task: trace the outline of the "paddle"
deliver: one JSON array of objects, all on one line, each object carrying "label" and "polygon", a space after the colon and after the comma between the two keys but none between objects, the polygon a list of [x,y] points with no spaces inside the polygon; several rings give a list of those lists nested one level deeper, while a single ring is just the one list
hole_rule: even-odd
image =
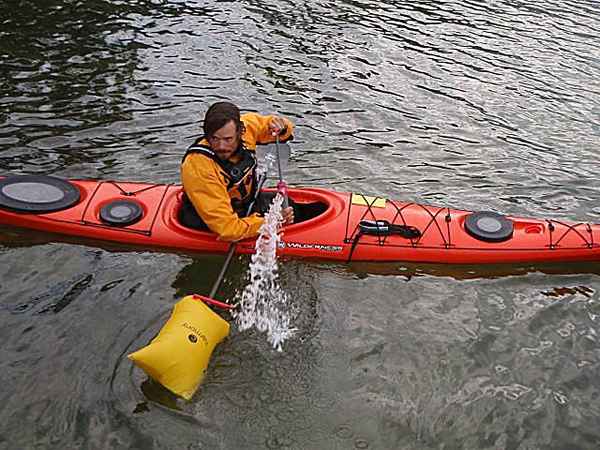
[{"label": "paddle", "polygon": [[[287,186],[283,181],[281,176],[282,172],[287,166],[291,150],[289,144],[279,144],[279,139],[277,136],[275,147],[271,144],[265,145],[257,148],[256,152],[257,160],[262,168],[255,195],[245,213],[249,215],[268,176],[269,170],[275,160],[277,161],[280,181],[284,185],[285,191],[284,199],[287,203]],[[225,261],[217,278],[208,296],[196,295],[205,302],[224,309],[233,309],[234,306],[214,299],[215,296],[224,278],[224,276],[230,264],[236,249],[237,242],[231,242]]]},{"label": "paddle", "polygon": [[[223,279],[235,251],[236,243],[232,242],[229,248],[226,259],[208,297],[197,295],[189,295],[177,302],[169,319],[150,344],[128,355],[131,360],[152,378],[174,393],[190,400],[199,386],[206,371],[210,357],[215,346],[229,334],[229,323],[208,307],[206,303],[232,310],[233,306],[213,299]],[[277,144],[274,149],[261,149],[260,154],[265,157],[265,169],[260,171],[256,192],[246,212],[250,213],[267,178],[270,166],[269,162],[273,162],[279,153],[278,164],[283,168],[289,157],[289,146],[286,151],[284,145],[280,150]]]}]

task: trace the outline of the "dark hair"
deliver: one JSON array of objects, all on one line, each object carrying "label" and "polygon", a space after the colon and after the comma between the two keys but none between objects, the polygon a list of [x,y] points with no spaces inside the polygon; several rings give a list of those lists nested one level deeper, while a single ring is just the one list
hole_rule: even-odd
[{"label": "dark hair", "polygon": [[241,121],[239,108],[235,105],[229,102],[217,102],[210,106],[205,115],[203,127],[205,137],[210,138],[215,133],[229,122],[232,121],[235,123],[237,131],[240,132],[243,125]]}]

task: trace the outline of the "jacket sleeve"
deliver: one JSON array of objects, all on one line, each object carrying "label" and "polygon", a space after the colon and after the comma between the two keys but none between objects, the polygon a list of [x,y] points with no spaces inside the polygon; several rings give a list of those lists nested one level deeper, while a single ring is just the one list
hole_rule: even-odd
[{"label": "jacket sleeve", "polygon": [[242,239],[256,237],[259,233],[261,225],[265,222],[263,218],[255,214],[240,219],[232,208],[226,187],[221,178],[220,171],[214,162],[204,155],[192,154],[185,159],[181,169],[182,182],[186,193],[196,211],[211,231],[215,232],[220,240],[227,241],[237,241]]},{"label": "jacket sleeve", "polygon": [[[276,115],[269,115],[265,116],[255,113],[244,113],[241,117],[246,129],[246,133],[244,135],[244,143],[250,148],[255,148],[257,144],[265,144],[275,142],[276,138],[271,133],[269,129],[269,124]],[[284,134],[280,136],[280,142],[283,142],[291,138],[294,130],[294,125],[289,119],[280,116],[286,124],[286,130]]]}]

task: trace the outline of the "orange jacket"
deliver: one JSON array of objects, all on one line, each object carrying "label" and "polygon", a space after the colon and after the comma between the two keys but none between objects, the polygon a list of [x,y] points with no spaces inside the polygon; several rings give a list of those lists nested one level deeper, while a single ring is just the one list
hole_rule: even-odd
[{"label": "orange jacket", "polygon": [[[236,187],[231,188],[228,192],[228,176],[220,166],[211,158],[200,153],[189,153],[181,165],[181,177],[184,189],[196,211],[212,232],[217,233],[220,240],[229,241],[236,241],[257,236],[264,219],[256,213],[246,217],[241,218],[235,213],[230,200],[241,197]],[[263,116],[256,113],[241,114],[241,119],[245,126],[245,130],[242,136],[243,143],[248,150],[255,151],[257,144],[264,144],[274,142],[275,138],[271,135],[268,125],[274,116]],[[281,136],[282,141],[289,139],[293,132],[293,124],[285,118],[287,129],[285,135]],[[204,139],[198,145],[208,146],[208,142]],[[252,190],[251,185],[246,189],[249,194]]]}]

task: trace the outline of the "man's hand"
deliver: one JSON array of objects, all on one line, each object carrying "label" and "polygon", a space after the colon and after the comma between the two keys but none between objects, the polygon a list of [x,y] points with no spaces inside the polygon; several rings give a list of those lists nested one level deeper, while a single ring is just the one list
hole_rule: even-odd
[{"label": "man's hand", "polygon": [[282,210],[282,218],[283,220],[282,225],[288,225],[294,223],[294,212],[292,207],[287,207]]},{"label": "man's hand", "polygon": [[271,119],[271,120],[269,124],[269,129],[272,135],[275,136],[284,134],[287,130],[287,125],[286,120],[280,117],[276,116]]}]

